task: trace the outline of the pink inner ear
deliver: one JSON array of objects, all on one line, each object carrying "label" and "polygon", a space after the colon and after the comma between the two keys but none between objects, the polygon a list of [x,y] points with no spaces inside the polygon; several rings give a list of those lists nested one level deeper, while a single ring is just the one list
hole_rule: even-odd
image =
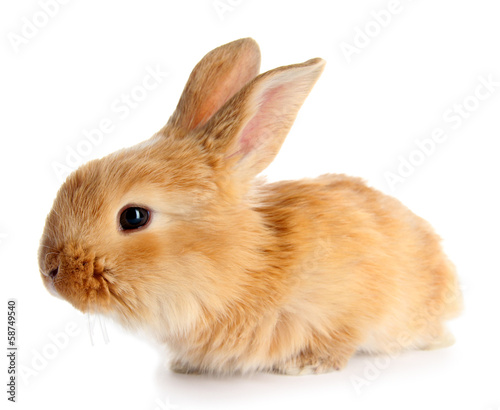
[{"label": "pink inner ear", "polygon": [[[210,94],[203,96],[204,100],[200,105],[196,113],[192,123],[192,127],[202,126],[234,95],[247,83],[254,78],[255,74],[254,70],[249,70],[248,66],[249,62],[246,58],[241,60],[226,74],[219,77],[215,84],[210,84]],[[217,70],[223,70],[223,67],[217,67]]]},{"label": "pink inner ear", "polygon": [[266,145],[273,136],[273,132],[282,120],[279,116],[283,113],[279,106],[283,99],[283,90],[287,87],[284,85],[280,85],[264,92],[258,103],[257,111],[243,129],[239,139],[239,143],[238,152],[246,155],[252,151],[258,149],[261,145]]}]

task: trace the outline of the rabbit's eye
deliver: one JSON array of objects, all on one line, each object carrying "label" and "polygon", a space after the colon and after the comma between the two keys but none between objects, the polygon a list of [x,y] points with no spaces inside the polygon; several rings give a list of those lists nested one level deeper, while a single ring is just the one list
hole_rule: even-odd
[{"label": "rabbit's eye", "polygon": [[150,212],[146,209],[139,207],[130,207],[123,210],[120,216],[120,225],[123,230],[131,230],[139,228],[145,226],[148,222],[150,218]]}]

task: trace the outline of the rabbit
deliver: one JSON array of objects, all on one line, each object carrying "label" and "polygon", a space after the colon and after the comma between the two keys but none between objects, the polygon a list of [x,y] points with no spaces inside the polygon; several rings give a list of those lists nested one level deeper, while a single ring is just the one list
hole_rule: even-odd
[{"label": "rabbit", "polygon": [[452,345],[453,338],[443,323],[461,313],[462,299],[454,265],[448,260],[432,227],[396,200],[370,187],[361,179],[331,173],[314,179],[268,183],[258,176],[275,158],[304,101],[323,70],[326,62],[319,58],[271,70],[259,75],[260,51],[256,41],[246,37],[218,47],[205,55],[192,71],[175,110],[164,127],[146,141],[85,164],[69,175],[59,190],[45,224],[38,255],[41,277],[49,292],[67,301],[77,309],[111,318],[126,328],[155,339],[169,350],[172,370],[186,373],[239,374],[259,371],[293,375],[329,372],[342,369],[355,353],[390,354],[410,349],[430,349]]}]

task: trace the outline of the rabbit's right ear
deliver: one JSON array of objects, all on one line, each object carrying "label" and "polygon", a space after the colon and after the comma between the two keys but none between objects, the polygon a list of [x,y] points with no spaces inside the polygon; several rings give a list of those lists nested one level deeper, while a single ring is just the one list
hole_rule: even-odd
[{"label": "rabbit's right ear", "polygon": [[[194,136],[204,147],[206,151],[213,154],[212,165],[224,182],[224,186],[232,188],[239,187],[243,190],[250,181],[270,164],[277,154],[289,131],[301,106],[322,72],[326,62],[318,57],[303,63],[280,67],[261,74],[246,85],[219,110],[213,116],[204,127],[193,132]],[[231,185],[228,181],[236,182]]]},{"label": "rabbit's right ear", "polygon": [[193,70],[185,87],[175,111],[162,131],[166,132],[176,130],[184,134],[196,128],[204,125],[212,115],[216,112],[235,94],[246,84],[258,75],[260,67],[260,51],[256,42],[250,38],[243,38],[221,46],[206,54]]}]

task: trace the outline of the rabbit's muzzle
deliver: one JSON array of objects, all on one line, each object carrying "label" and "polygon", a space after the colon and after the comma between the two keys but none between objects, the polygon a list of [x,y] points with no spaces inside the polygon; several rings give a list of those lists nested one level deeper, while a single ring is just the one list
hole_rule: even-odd
[{"label": "rabbit's muzzle", "polygon": [[102,260],[96,257],[95,252],[84,250],[81,246],[75,245],[67,245],[60,251],[47,253],[45,257],[45,267],[41,271],[43,280],[46,286],[51,293],[64,299],[71,303],[74,307],[84,312],[89,311],[93,311],[97,307],[104,308],[109,305],[110,295],[108,284],[104,276],[105,268]]}]

